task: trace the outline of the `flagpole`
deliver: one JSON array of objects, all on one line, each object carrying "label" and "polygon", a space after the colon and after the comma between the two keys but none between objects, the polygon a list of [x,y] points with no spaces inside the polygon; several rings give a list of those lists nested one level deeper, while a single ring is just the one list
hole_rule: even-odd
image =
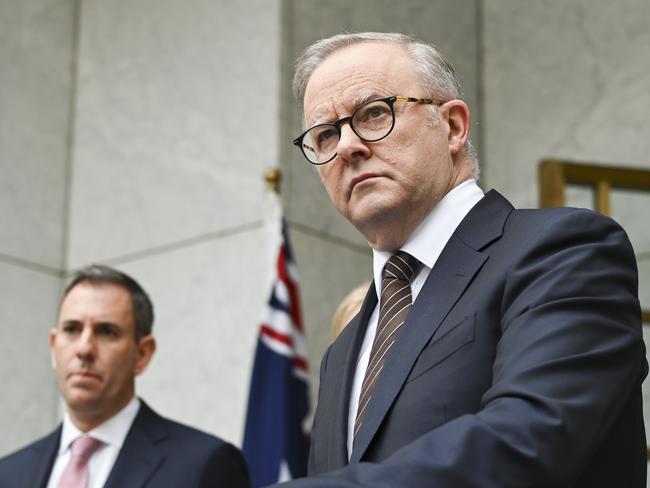
[{"label": "flagpole", "polygon": [[281,245],[282,225],[282,220],[283,216],[280,192],[282,177],[282,171],[278,168],[271,168],[264,173],[264,177],[266,189],[263,201],[264,209],[263,208],[266,247],[265,245],[266,262],[269,266],[265,274],[265,282],[271,285],[276,277],[276,263],[278,250]]},{"label": "flagpole", "polygon": [[250,470],[252,488],[260,488],[267,485],[306,476],[309,445],[310,416],[307,357],[299,294],[298,274],[282,213],[279,194],[281,175],[279,169],[270,169],[265,174],[267,189],[263,212],[266,218],[265,226],[273,236],[269,235],[269,242],[277,242],[270,250],[275,250],[273,258],[269,260],[275,273],[274,279],[270,281],[270,296],[262,311],[258,339],[253,363],[242,449]]}]

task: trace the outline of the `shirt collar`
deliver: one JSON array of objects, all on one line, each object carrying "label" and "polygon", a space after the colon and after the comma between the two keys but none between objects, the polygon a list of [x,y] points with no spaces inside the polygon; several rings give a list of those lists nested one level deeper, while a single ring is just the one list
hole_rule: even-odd
[{"label": "shirt collar", "polygon": [[[471,209],[484,195],[475,179],[469,179],[448,192],[418,225],[400,249],[408,253],[419,260],[422,264],[430,270],[434,265],[450,237],[460,223]],[[373,250],[373,273],[376,291],[379,297],[381,292],[382,274],[384,266],[393,253]]]},{"label": "shirt collar", "polygon": [[114,446],[121,449],[127,434],[140,408],[140,400],[134,396],[127,405],[116,414],[103,423],[86,433],[79,430],[71,420],[68,413],[64,414],[61,438],[59,449],[59,455],[66,451],[75,440],[84,435],[89,435],[101,441],[105,444]]}]

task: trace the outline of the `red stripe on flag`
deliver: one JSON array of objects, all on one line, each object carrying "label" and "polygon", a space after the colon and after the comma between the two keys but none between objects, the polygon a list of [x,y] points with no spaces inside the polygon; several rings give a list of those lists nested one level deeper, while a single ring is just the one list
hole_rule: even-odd
[{"label": "red stripe on flag", "polygon": [[289,336],[278,332],[268,326],[269,325],[262,324],[260,332],[262,334],[277,340],[285,344],[293,349],[293,339]]},{"label": "red stripe on flag", "polygon": [[289,299],[290,313],[294,324],[299,331],[303,331],[302,317],[299,300],[299,295],[296,283],[292,279],[288,274],[287,270],[286,253],[285,247],[282,245],[278,258],[278,273],[279,279],[286,285],[289,295]]},{"label": "red stripe on flag", "polygon": [[293,359],[293,363],[296,368],[303,370],[306,372],[308,371],[308,368],[306,360],[302,357],[295,356]]}]

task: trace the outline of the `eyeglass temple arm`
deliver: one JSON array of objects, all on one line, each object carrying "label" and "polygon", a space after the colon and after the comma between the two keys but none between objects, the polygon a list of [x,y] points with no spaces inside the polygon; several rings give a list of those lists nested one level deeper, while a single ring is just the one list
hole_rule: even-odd
[{"label": "eyeglass temple arm", "polygon": [[411,102],[423,104],[426,104],[441,105],[446,102],[440,100],[423,98],[418,98],[403,96],[396,96],[395,99],[398,100]]}]

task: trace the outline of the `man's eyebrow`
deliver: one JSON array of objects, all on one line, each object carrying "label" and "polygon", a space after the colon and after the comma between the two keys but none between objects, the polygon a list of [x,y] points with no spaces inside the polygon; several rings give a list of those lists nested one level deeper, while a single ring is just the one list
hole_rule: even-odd
[{"label": "man's eyebrow", "polygon": [[67,320],[63,320],[61,323],[62,326],[73,325],[77,325],[81,323],[81,321],[76,319],[65,319]]},{"label": "man's eyebrow", "polygon": [[[93,324],[93,328],[101,327],[105,327],[120,328],[119,324],[111,321],[99,321]],[[82,324],[82,321],[77,319],[66,319],[61,322],[61,326],[74,326]]]},{"label": "man's eyebrow", "polygon": [[384,98],[384,96],[377,93],[378,92],[367,92],[364,94],[359,95],[353,99],[353,108],[355,109],[367,102],[375,99]]},{"label": "man's eyebrow", "polygon": [[[371,92],[367,92],[356,96],[352,101],[352,112],[365,103],[369,101],[377,99],[384,98],[384,95],[373,91]],[[327,116],[319,116],[310,122],[309,127],[313,127],[321,124],[332,123],[335,121]]]},{"label": "man's eyebrow", "polygon": [[315,111],[315,115],[310,119],[305,118],[302,124],[308,123],[308,125],[304,125],[304,128],[310,128],[318,125],[332,122],[331,116],[331,111],[325,108],[321,107]]},{"label": "man's eyebrow", "polygon": [[329,117],[320,117],[311,121],[307,127],[306,125],[306,128],[310,127],[314,127],[318,125],[329,123],[331,123],[334,121]]},{"label": "man's eyebrow", "polygon": [[100,322],[94,323],[95,327],[107,327],[120,328],[119,324],[109,321],[98,321]]}]

